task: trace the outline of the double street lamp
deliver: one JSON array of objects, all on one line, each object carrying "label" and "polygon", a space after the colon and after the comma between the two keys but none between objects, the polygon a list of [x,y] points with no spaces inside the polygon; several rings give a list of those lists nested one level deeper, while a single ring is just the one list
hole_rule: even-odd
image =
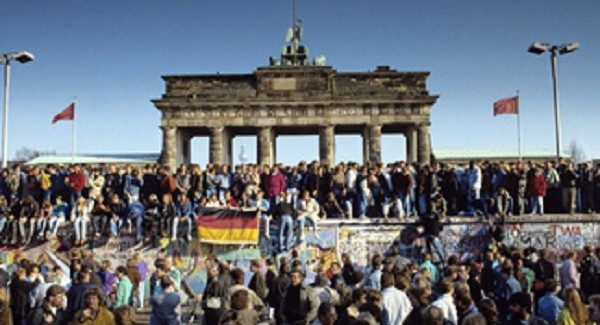
[{"label": "double street lamp", "polygon": [[11,52],[3,54],[0,54],[0,64],[4,64],[5,67],[4,72],[4,114],[3,125],[2,148],[2,168],[7,168],[8,149],[7,151],[8,135],[8,106],[9,94],[10,72],[10,61],[15,60],[23,64],[34,60],[34,56],[30,53],[25,51],[21,51],[19,52]]},{"label": "double street lamp", "polygon": [[553,84],[554,110],[556,135],[556,153],[557,167],[560,162],[561,152],[561,141],[560,122],[559,107],[558,90],[557,59],[557,52],[561,55],[567,54],[576,51],[579,47],[579,43],[571,43],[559,45],[552,45],[545,43],[535,42],[529,47],[528,52],[538,55],[540,55],[546,52],[550,52],[551,56],[551,60]]}]

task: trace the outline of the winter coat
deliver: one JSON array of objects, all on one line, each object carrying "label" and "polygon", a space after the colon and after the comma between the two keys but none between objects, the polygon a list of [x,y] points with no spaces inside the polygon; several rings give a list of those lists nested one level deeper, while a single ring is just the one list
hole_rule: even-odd
[{"label": "winter coat", "polygon": [[529,181],[528,192],[529,196],[536,197],[542,197],[546,195],[547,186],[546,183],[545,179],[542,174],[537,176],[533,176]]},{"label": "winter coat", "polygon": [[78,192],[82,191],[86,184],[85,179],[85,177],[83,173],[79,172],[80,173],[70,173],[68,176],[69,183],[70,189],[76,192]]},{"label": "winter coat", "polygon": [[286,190],[286,181],[285,176],[281,173],[277,172],[279,173],[269,175],[266,179],[267,183],[265,186],[266,188],[268,197],[275,197],[279,196],[282,192]]},{"label": "winter coat", "polygon": [[[28,319],[27,324],[32,325],[66,325],[67,323],[66,311],[62,309],[57,309],[56,314],[54,315],[51,310],[50,306],[44,301],[42,305],[32,310],[30,314]],[[44,317],[45,314],[53,314],[54,316],[54,321],[49,324],[45,322]]]},{"label": "winter coat", "polygon": [[77,311],[73,320],[71,324],[76,325],[100,325],[115,324],[114,316],[106,307],[102,306],[99,309],[97,314],[95,318],[88,318],[82,321],[83,309]]}]

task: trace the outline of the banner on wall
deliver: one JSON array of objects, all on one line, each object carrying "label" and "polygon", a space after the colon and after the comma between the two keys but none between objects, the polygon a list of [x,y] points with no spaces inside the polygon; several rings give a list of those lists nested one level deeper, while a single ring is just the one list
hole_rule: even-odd
[{"label": "banner on wall", "polygon": [[199,210],[197,219],[198,233],[201,242],[217,244],[257,244],[259,235],[259,209],[248,210],[232,209],[209,208]]}]

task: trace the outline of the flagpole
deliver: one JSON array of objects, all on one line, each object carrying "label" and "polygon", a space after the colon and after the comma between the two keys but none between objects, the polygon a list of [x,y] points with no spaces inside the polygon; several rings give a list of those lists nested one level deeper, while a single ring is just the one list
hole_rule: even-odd
[{"label": "flagpole", "polygon": [[[522,153],[521,140],[521,136],[520,109],[519,105],[517,105],[517,130],[518,136],[517,134],[518,142],[518,155],[519,163],[523,162],[522,161]],[[517,103],[519,103],[520,99],[519,94],[519,90],[516,91],[517,95]]]},{"label": "flagpole", "polygon": [[74,97],[73,110],[73,115],[72,134],[72,159],[71,163],[73,164],[75,163],[76,147],[76,113],[77,101],[77,97]]}]

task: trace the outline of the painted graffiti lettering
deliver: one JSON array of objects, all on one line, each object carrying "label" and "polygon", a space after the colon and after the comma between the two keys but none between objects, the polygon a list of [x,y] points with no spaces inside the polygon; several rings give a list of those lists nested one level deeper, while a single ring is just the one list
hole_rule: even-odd
[{"label": "painted graffiti lettering", "polygon": [[580,227],[576,225],[570,225],[572,226],[564,225],[566,226],[561,225],[553,224],[555,225],[550,225],[549,227],[555,235],[570,236],[581,236],[582,234]]}]

